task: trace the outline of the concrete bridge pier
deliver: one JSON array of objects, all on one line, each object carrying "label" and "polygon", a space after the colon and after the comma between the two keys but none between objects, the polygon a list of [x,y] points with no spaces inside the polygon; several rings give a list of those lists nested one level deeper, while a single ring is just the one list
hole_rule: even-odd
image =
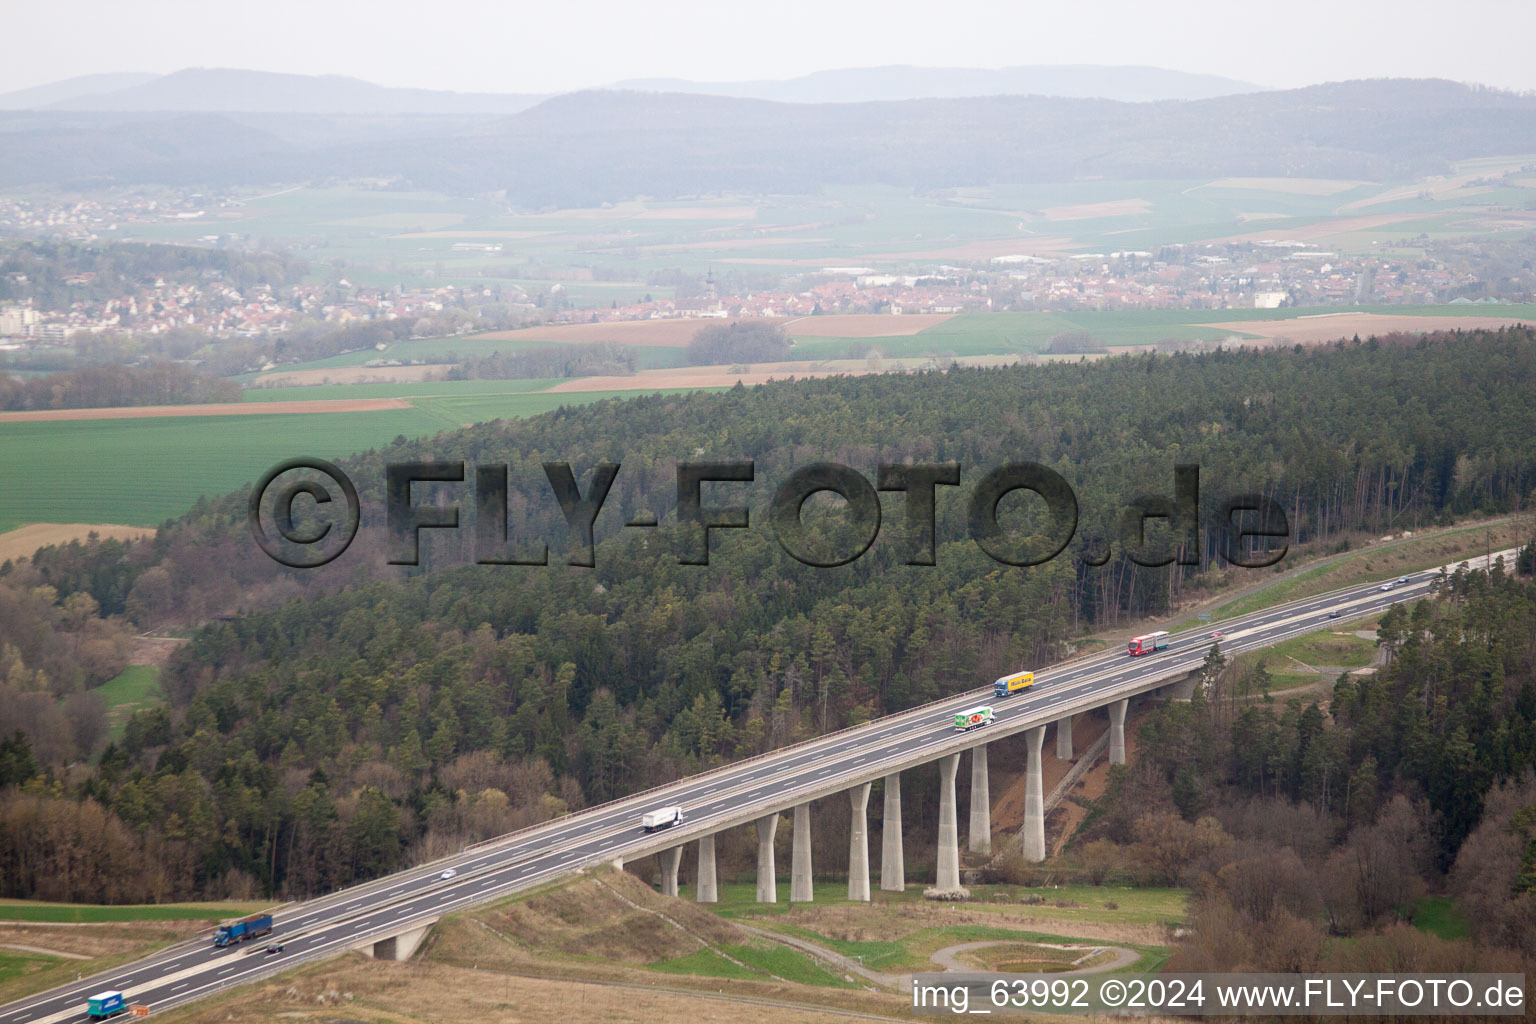
[{"label": "concrete bridge pier", "polygon": [[430,920],[414,923],[398,934],[374,941],[368,942],[357,948],[366,955],[376,960],[404,961],[410,959],[437,921],[435,918]]},{"label": "concrete bridge pier", "polygon": [[779,817],[778,813],[774,812],[756,821],[756,828],[758,839],[757,873],[756,902],[775,903],[777,895],[774,850],[774,840]]},{"label": "concrete bridge pier", "polygon": [[662,895],[676,897],[678,893],[678,875],[683,849],[681,845],[658,854],[662,873]]},{"label": "concrete bridge pier", "polygon": [[901,807],[900,773],[892,773],[884,778],[884,804],[882,834],[881,889],[885,891],[903,891],[905,886]]},{"label": "concrete bridge pier", "polygon": [[696,891],[696,901],[702,903],[714,903],[718,901],[716,874],[715,836],[711,834],[700,838],[698,842]]},{"label": "concrete bridge pier", "polygon": [[1027,759],[1025,812],[1023,831],[1023,855],[1027,861],[1043,861],[1046,856],[1044,821],[1042,750],[1045,731],[1045,726],[1041,725],[1025,731]]},{"label": "concrete bridge pier", "polygon": [[810,902],[813,898],[812,871],[812,857],[810,833],[809,802],[795,805],[793,812],[793,834],[790,902]]},{"label": "concrete bridge pier", "polygon": [[938,831],[936,888],[940,890],[960,889],[955,780],[960,756],[956,753],[939,758],[940,780],[940,807]]},{"label": "concrete bridge pier", "polygon": [[872,784],[867,782],[849,790],[851,810],[849,858],[848,895],[849,900],[866,901],[871,900],[870,887],[867,833],[867,806]]},{"label": "concrete bridge pier", "polygon": [[973,853],[987,854],[991,852],[990,804],[987,743],[981,743],[971,749],[971,782],[968,848]]},{"label": "concrete bridge pier", "polygon": [[1074,716],[1070,715],[1056,721],[1056,755],[1058,759],[1067,760],[1074,760],[1073,736],[1072,732]]},{"label": "concrete bridge pier", "polygon": [[1125,722],[1130,698],[1123,698],[1108,705],[1110,721],[1109,763],[1122,765],[1126,763]]}]

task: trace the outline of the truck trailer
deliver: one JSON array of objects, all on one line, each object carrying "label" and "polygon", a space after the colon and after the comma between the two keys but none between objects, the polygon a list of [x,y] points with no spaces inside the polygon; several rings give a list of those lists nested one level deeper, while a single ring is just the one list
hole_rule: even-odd
[{"label": "truck trailer", "polygon": [[260,913],[221,924],[215,934],[213,942],[215,947],[224,947],[268,934],[272,931],[273,919],[271,913]]},{"label": "truck trailer", "polygon": [[115,1016],[126,1011],[127,1007],[122,991],[105,991],[89,997],[87,1008],[87,1016],[93,1019],[103,1019]]},{"label": "truck trailer", "polygon": [[1128,648],[1129,655],[1133,657],[1150,654],[1167,649],[1169,645],[1169,633],[1165,631],[1157,631],[1150,634],[1136,637],[1129,641]]},{"label": "truck trailer", "polygon": [[642,830],[647,833],[669,828],[681,822],[683,818],[682,808],[674,806],[662,808],[647,812],[642,817]]},{"label": "truck trailer", "polygon": [[997,679],[994,684],[994,696],[999,697],[1007,696],[1020,691],[1032,685],[1035,680],[1033,671],[1021,671]]},{"label": "truck trailer", "polygon": [[954,727],[956,731],[968,731],[991,724],[994,718],[994,709],[989,706],[984,706],[956,713],[954,717]]}]

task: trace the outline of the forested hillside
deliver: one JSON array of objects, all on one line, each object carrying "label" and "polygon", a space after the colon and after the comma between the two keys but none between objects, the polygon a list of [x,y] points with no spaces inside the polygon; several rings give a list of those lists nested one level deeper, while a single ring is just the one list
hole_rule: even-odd
[{"label": "forested hillside", "polygon": [[[1150,882],[1196,886],[1193,934],[1177,965],[1184,970],[1383,970],[1383,961],[1423,971],[1502,961],[1487,946],[1536,956],[1536,772],[1536,584],[1496,569],[1492,574],[1461,571],[1450,576],[1437,600],[1395,606],[1381,619],[1379,635],[1388,660],[1381,672],[1339,680],[1328,699],[1253,700],[1263,669],[1223,667],[1219,651],[1208,660],[1210,685],[1190,701],[1153,708],[1139,730],[1137,759],[1115,772],[1093,838],[1082,850],[1083,861],[1100,876],[1117,865]],[[1405,927],[1425,893],[1439,890],[1457,899],[1482,950],[1450,947]],[[1349,951],[1325,944],[1328,934],[1371,936]]]},{"label": "forested hillside", "polygon": [[[1172,491],[1175,462],[1198,462],[1206,512],[1239,491],[1264,491],[1285,506],[1297,538],[1341,542],[1360,533],[1429,523],[1454,511],[1509,509],[1529,493],[1536,470],[1536,331],[1520,330],[1352,342],[1310,350],[1123,357],[1088,363],[795,382],[721,393],[609,402],[397,444],[345,464],[363,495],[365,530],[346,555],[319,571],[284,570],[255,550],[240,494],[204,502],[149,543],[50,549],[0,575],[0,591],[50,586],[49,604],[85,596],[140,628],[206,622],[165,671],[170,708],[140,713],[93,764],[62,768],[99,750],[12,738],[1,782],[24,782],[0,810],[5,893],[88,899],[257,891],[301,894],[376,874],[411,858],[984,682],[1004,670],[1058,659],[1075,633],[1158,610],[1219,567],[1208,538],[1196,567],[1147,569],[1128,560],[1115,523],[1127,498]],[[1325,760],[1324,809],[1338,814],[1362,799],[1348,781],[1375,777],[1367,812],[1396,792],[1427,793],[1444,864],[1477,821],[1482,792],[1530,763],[1530,586],[1496,585],[1499,612],[1484,612],[1471,582],[1453,611],[1389,628],[1399,667],[1377,690],[1339,691],[1329,748],[1298,754],[1289,737],[1316,714],[1273,725],[1241,719],[1243,738],[1162,766],[1182,813],[1197,817],[1212,783],[1313,800]],[[903,501],[889,495],[882,537],[859,561],[834,569],[810,569],[781,551],[767,522],[767,499],[796,467],[821,459],[847,463],[873,481],[877,462],[958,460],[963,487],[940,488],[937,566],[906,566]],[[438,495],[465,507],[459,535],[429,537],[421,569],[387,568],[381,501],[385,464],[427,459],[509,464],[511,534],[521,543],[549,538],[551,567],[454,565],[470,551],[473,500],[467,485]],[[966,494],[988,469],[1021,458],[1052,465],[1077,490],[1081,539],[1114,547],[1098,569],[1071,555],[1028,570],[994,562],[965,535]],[[667,536],[677,502],[674,462],[752,458],[754,483],[707,485],[705,505],[750,504],[753,529],[716,532],[709,567],[680,565]],[[540,463],[570,461],[585,494],[599,460],[623,464],[598,523],[594,569],[564,567],[563,520]],[[124,827],[133,841],[102,843],[89,871],[51,872],[46,851],[74,837]],[[19,647],[1,699],[24,690],[64,696],[83,682],[52,678]],[[1476,785],[1464,806],[1437,790],[1449,772]],[[1016,498],[1002,512],[1029,533],[1042,517]],[[622,528],[639,511],[661,517],[659,532]],[[1401,719],[1417,701],[1423,721]]]}]

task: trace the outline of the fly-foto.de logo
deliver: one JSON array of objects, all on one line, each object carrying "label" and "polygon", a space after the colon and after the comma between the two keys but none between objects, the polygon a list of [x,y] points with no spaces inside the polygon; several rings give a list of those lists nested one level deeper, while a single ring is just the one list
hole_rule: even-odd
[{"label": "fly-foto.de logo", "polygon": [[[883,514],[879,491],[904,495],[904,562],[915,567],[936,565],[938,489],[962,486],[960,463],[878,464],[874,483],[851,466],[819,461],[796,469],[777,486],[767,509],[769,525],[783,550],[804,565],[822,568],[844,565],[861,558],[881,533]],[[1198,565],[1206,528],[1217,536],[1217,553],[1231,564],[1247,568],[1270,567],[1285,557],[1291,529],[1283,508],[1265,494],[1239,494],[1220,502],[1210,524],[1202,524],[1198,465],[1175,466],[1173,495],[1141,495],[1124,502],[1117,540],[1081,543],[1073,555],[1087,565],[1105,565],[1118,542],[1128,558],[1142,566]],[[419,502],[421,486],[445,487],[473,509],[473,547],[476,564],[542,566],[552,564],[547,539],[508,537],[508,467],[504,464],[466,466],[464,461],[389,464],[385,469],[384,498],[390,565],[419,565],[422,531],[461,529],[460,501]],[[269,557],[294,568],[315,568],[333,561],[354,541],[362,515],[357,489],[344,471],[324,460],[299,457],[273,467],[253,489],[247,511],[254,538]],[[1037,566],[1062,555],[1077,534],[1080,507],[1074,490],[1058,472],[1036,462],[1008,462],[986,472],[971,484],[965,498],[968,536],[992,559],[1009,566]],[[677,462],[674,543],[680,565],[708,565],[714,532],[753,528],[752,512],[745,504],[704,503],[705,484],[717,503],[731,488],[756,481],[754,461]],[[622,465],[597,463],[584,492],[569,462],[546,462],[543,474],[566,523],[569,550],[566,565],[595,566],[594,529]],[[837,551],[829,552],[803,517],[806,501],[825,492],[844,499]],[[1024,538],[1011,537],[998,516],[1004,498],[1022,490],[1044,500],[1045,519]],[[642,513],[624,522],[623,527],[650,531],[662,525],[656,516]],[[1150,540],[1148,528],[1160,522],[1168,528],[1158,544]]]}]

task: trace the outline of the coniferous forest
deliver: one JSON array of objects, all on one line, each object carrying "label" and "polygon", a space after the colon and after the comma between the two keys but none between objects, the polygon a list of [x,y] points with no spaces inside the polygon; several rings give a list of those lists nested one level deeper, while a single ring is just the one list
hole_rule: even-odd
[{"label": "coniferous forest", "polygon": [[[1523,507],[1536,479],[1536,331],[1511,330],[1343,341],[1320,348],[1135,356],[1011,368],[784,382],[747,390],[614,401],[396,443],[342,464],[363,497],[363,531],[346,555],[320,570],[287,570],[258,551],[245,522],[246,493],[206,499],[151,540],[52,547],[0,571],[0,700],[16,717],[0,744],[0,896],[115,902],[323,891],[543,819],[1067,657],[1075,637],[1169,611],[1229,573],[1215,528],[1176,551],[1189,564],[1139,565],[1121,527],[1125,506],[1141,494],[1173,495],[1175,464],[1198,464],[1202,520],[1214,523],[1228,495],[1263,494],[1286,512],[1292,541],[1335,552],[1368,535]],[[1341,682],[1326,702],[1243,702],[1232,697],[1235,669],[1213,654],[1209,687],[1190,702],[1148,711],[1149,754],[1115,776],[1081,860],[1158,884],[1227,878],[1203,906],[1211,913],[1245,914],[1235,878],[1273,854],[1275,821],[1308,821],[1302,858],[1359,857],[1413,833],[1395,882],[1320,893],[1297,883],[1293,916],[1328,920],[1340,935],[1376,924],[1427,878],[1454,887],[1471,906],[1536,898],[1528,866],[1536,841],[1520,809],[1536,759],[1536,588],[1527,565],[1451,578],[1436,601],[1396,609],[1380,623],[1387,664],[1374,678]],[[874,484],[879,464],[959,462],[961,487],[939,487],[934,566],[909,565],[903,495],[886,494],[880,536],[861,558],[831,569],[805,566],[782,551],[768,522],[769,498],[796,469],[820,460],[847,464]],[[524,549],[548,542],[549,566],[475,565],[471,484],[416,488],[416,504],[460,504],[462,529],[423,532],[421,565],[391,567],[382,506],[386,465],[433,460],[508,467],[508,533]],[[1029,460],[1052,468],[1072,486],[1079,508],[1076,538],[1059,559],[1027,568],[994,560],[967,535],[966,501],[977,480],[1000,464]],[[87,691],[122,669],[130,634],[154,628],[189,635],[161,674],[167,704],[137,714],[110,740]],[[676,462],[753,460],[752,482],[706,484],[705,506],[748,505],[752,528],[712,531],[709,566],[678,564]],[[565,564],[578,552],[542,465],[568,461],[585,495],[601,462],[621,464],[596,526],[593,568]],[[815,543],[846,552],[859,542],[833,502],[807,503]],[[1011,542],[1039,539],[1048,517],[1018,495],[998,508]],[[1467,864],[1509,860],[1499,843],[1523,835],[1500,891]],[[1482,919],[1506,946],[1531,940],[1515,917],[1490,911]],[[620,525],[645,512],[662,522],[651,532]]]}]

